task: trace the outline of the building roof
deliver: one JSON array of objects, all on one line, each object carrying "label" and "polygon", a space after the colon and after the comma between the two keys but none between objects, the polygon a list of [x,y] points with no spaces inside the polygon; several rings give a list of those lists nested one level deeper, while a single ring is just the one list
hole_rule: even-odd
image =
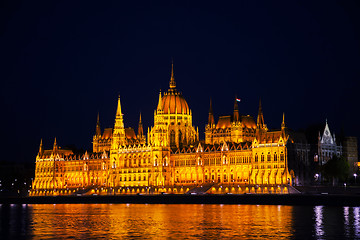
[{"label": "building roof", "polygon": [[[62,149],[57,149],[55,152],[55,154],[59,154],[59,156],[68,156],[73,154],[73,151],[72,150]],[[54,150],[52,149],[48,150],[44,150],[42,154],[41,154],[43,158],[50,157],[54,152]]]},{"label": "building roof", "polygon": [[266,132],[257,136],[256,137],[257,141],[261,144],[270,143],[274,143],[279,141],[280,137],[282,137],[282,131],[270,131]]},{"label": "building roof", "polygon": [[107,139],[112,137],[112,135],[113,129],[111,128],[106,128],[104,129],[103,138]]},{"label": "building roof", "polygon": [[126,128],[125,129],[125,135],[127,139],[136,139],[136,135],[134,129],[130,127]]},{"label": "building roof", "polygon": [[231,117],[230,115],[228,116],[220,116],[219,119],[218,124],[217,122],[216,128],[227,128],[231,127]]},{"label": "building roof", "polygon": [[[232,116],[228,115],[229,116],[220,116],[218,122],[216,126],[216,128],[229,128],[231,127],[231,123],[233,120],[232,121]],[[242,124],[242,127],[248,128],[252,128],[254,129],[256,128],[256,124],[254,120],[251,116],[247,115],[248,116],[242,116],[241,115],[240,120]]]},{"label": "building roof", "polygon": [[190,114],[189,108],[187,103],[182,94],[174,89],[169,89],[169,91],[164,94],[161,98],[161,104],[163,112],[163,113],[168,114],[172,114],[181,113]]},{"label": "building roof", "polygon": [[248,128],[252,128],[254,129],[256,128],[256,124],[253,118],[254,117],[252,117],[249,115],[245,116],[241,116],[241,122],[243,126],[244,127]]},{"label": "building roof", "polygon": [[[253,143],[249,142],[243,142],[239,143],[229,142],[223,142],[219,144],[205,144],[201,141],[192,146],[180,148],[171,148],[171,154],[191,153],[195,153],[199,148],[200,145],[203,152],[212,152],[231,151],[235,151],[250,150]],[[223,147],[226,146],[226,148]]]}]

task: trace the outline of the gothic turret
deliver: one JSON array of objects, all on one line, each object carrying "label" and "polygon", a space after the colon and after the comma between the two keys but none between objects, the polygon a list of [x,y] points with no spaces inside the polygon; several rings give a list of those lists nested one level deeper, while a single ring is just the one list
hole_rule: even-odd
[{"label": "gothic turret", "polygon": [[141,138],[142,138],[143,135],[144,137],[143,127],[141,115],[141,112],[140,114],[138,128],[138,137]]},{"label": "gothic turret", "polygon": [[285,113],[283,113],[283,117],[281,127],[281,129],[284,129],[285,127]]},{"label": "gothic turret", "polygon": [[116,149],[120,146],[119,145],[125,144],[125,131],[123,119],[123,116],[121,108],[120,96],[119,94],[118,100],[114,126],[112,142],[112,149]]},{"label": "gothic turret", "polygon": [[99,118],[99,114],[98,112],[97,118],[96,131],[96,135],[97,137],[101,136],[101,130]]},{"label": "gothic turret", "polygon": [[43,152],[43,143],[41,138],[39,149],[39,153],[37,154],[41,155]]},{"label": "gothic turret", "polygon": [[161,91],[160,89],[158,102],[157,111],[161,111],[162,109],[162,98]]},{"label": "gothic turret", "polygon": [[238,100],[237,97],[235,97],[234,106],[233,118],[233,122],[238,122],[240,118],[239,119],[239,115],[238,102],[237,104]]},{"label": "gothic turret", "polygon": [[266,129],[266,126],[264,122],[264,118],[262,110],[261,99],[259,101],[259,107],[257,121],[257,128],[260,129]]},{"label": "gothic turret", "polygon": [[58,147],[56,137],[55,138],[53,146],[53,150],[54,152],[58,150]]},{"label": "gothic turret", "polygon": [[282,123],[281,126],[281,131],[284,138],[285,135],[285,131],[286,127],[285,122],[285,113],[283,113]]},{"label": "gothic turret", "polygon": [[213,112],[212,105],[212,101],[210,98],[210,106],[209,110],[208,125],[211,127],[213,127],[215,124]]}]

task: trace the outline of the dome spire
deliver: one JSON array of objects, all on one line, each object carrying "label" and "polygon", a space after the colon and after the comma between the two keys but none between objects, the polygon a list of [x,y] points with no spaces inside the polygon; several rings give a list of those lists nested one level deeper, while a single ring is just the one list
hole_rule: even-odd
[{"label": "dome spire", "polygon": [[170,85],[170,89],[172,89],[176,88],[176,83],[174,78],[173,63],[173,59],[172,61],[171,76],[170,80],[170,84],[168,85]]}]

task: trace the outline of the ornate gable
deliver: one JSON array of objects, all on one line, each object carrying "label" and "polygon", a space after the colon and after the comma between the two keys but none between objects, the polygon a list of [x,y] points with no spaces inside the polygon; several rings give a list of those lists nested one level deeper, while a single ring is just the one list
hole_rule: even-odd
[{"label": "ornate gable", "polygon": [[327,121],[326,122],[325,128],[323,134],[321,138],[321,143],[324,144],[334,144],[335,141],[334,140],[329,129],[329,127]]}]

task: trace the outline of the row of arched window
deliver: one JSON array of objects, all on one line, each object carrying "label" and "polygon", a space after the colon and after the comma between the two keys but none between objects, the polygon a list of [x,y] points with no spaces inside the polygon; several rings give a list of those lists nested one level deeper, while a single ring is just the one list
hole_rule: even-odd
[{"label": "row of arched window", "polygon": [[138,176],[134,175],[132,176],[120,176],[119,179],[120,183],[122,181],[147,181],[147,176],[145,175],[141,176],[141,175]]},{"label": "row of arched window", "polygon": [[[266,159],[268,162],[272,161],[272,156],[269,151],[266,158]],[[284,151],[281,151],[280,156],[280,161],[284,161],[285,160],[285,156],[283,152]],[[260,161],[263,162],[265,162],[265,157],[264,153],[261,153],[260,157]],[[278,154],[275,152],[273,156],[273,159],[276,163],[278,160]],[[255,163],[259,162],[259,157],[257,153],[255,153],[255,155],[254,159]]]}]

